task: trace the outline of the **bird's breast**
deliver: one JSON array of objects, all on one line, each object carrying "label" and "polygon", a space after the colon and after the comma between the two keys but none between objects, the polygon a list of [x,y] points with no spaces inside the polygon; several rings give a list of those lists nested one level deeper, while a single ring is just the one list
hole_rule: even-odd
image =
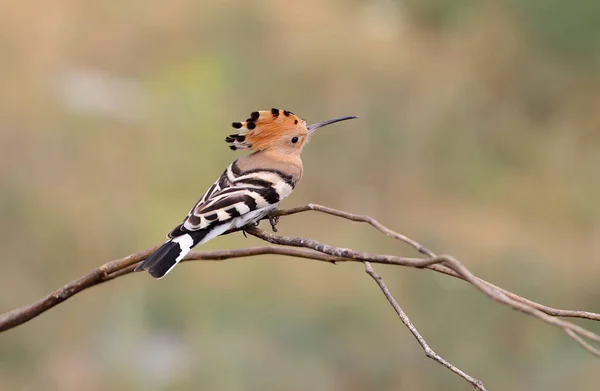
[{"label": "bird's breast", "polygon": [[286,181],[279,181],[273,185],[273,187],[279,196],[279,200],[283,200],[288,197],[292,193],[293,189],[293,183],[294,182],[290,183]]}]

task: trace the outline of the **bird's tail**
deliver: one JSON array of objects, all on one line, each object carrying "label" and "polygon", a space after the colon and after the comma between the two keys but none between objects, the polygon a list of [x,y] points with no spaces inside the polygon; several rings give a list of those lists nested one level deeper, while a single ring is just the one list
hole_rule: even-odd
[{"label": "bird's tail", "polygon": [[136,267],[135,271],[147,270],[152,277],[159,279],[163,277],[197,244],[202,240],[204,233],[200,231],[191,232],[178,236],[167,241],[162,246],[139,265]]}]

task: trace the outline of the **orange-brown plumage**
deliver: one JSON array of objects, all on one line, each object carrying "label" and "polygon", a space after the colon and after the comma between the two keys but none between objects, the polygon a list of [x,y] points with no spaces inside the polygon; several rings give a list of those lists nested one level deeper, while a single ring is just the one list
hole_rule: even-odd
[{"label": "orange-brown plumage", "polygon": [[309,132],[305,121],[289,111],[276,109],[275,108],[270,111],[258,111],[251,114],[251,117],[244,122],[235,122],[231,125],[238,130],[238,133],[229,135],[226,139],[227,142],[233,144],[229,147],[234,150],[247,150],[260,151],[275,147],[278,142],[288,136],[292,137],[296,136],[300,139],[298,144],[299,150],[304,143]]}]

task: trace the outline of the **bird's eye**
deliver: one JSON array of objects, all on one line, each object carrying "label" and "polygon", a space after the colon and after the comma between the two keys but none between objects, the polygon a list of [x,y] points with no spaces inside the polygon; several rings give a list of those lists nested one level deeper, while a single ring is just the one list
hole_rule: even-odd
[{"label": "bird's eye", "polygon": [[293,143],[297,143],[298,141],[298,136],[297,138],[296,136],[292,138],[291,141]]}]

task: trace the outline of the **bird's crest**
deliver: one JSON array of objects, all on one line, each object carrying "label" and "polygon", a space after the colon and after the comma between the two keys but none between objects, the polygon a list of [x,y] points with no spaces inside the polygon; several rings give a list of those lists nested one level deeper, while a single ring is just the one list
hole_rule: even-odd
[{"label": "bird's crest", "polygon": [[305,121],[289,111],[274,108],[269,111],[258,111],[251,113],[250,117],[244,122],[233,122],[232,127],[238,131],[226,137],[225,141],[231,144],[229,149],[236,150],[250,150],[259,151],[269,147],[273,141],[290,133],[301,135],[309,134]]}]

